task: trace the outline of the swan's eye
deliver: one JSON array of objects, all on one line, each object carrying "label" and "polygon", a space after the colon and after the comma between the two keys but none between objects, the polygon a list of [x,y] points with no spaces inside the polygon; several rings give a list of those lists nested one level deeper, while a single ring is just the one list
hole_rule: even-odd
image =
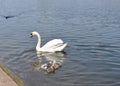
[{"label": "swan's eye", "polygon": [[33,36],[32,32],[30,35],[31,39]]}]

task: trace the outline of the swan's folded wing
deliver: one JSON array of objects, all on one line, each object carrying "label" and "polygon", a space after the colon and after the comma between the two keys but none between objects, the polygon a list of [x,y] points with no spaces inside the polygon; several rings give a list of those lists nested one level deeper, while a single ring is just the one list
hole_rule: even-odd
[{"label": "swan's folded wing", "polygon": [[50,41],[45,44],[42,48],[43,49],[56,48],[54,47],[61,46],[64,42],[60,39],[54,39]]}]

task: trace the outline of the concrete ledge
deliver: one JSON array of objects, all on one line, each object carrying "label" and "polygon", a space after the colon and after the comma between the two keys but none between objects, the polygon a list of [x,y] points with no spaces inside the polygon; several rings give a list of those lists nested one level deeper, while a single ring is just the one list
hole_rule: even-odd
[{"label": "concrete ledge", "polygon": [[20,77],[19,79],[12,71],[10,71],[4,63],[0,62],[0,86],[25,86],[25,85],[21,79],[20,81]]}]

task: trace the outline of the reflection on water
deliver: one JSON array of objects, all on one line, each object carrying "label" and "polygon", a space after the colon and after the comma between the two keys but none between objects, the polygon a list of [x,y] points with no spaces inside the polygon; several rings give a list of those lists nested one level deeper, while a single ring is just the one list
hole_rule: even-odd
[{"label": "reflection on water", "polygon": [[[120,86],[120,0],[0,0],[0,61],[2,61],[14,72],[24,81],[27,86]],[[49,40],[56,38],[60,38],[66,41],[70,45],[64,50],[67,54],[67,59],[65,59],[65,54],[42,54],[44,55],[38,54],[36,55],[35,47],[36,43],[36,39],[32,39],[28,38],[30,32],[35,31],[40,32],[43,38],[42,41],[42,45]],[[48,72],[53,73],[53,68],[56,73],[48,75],[44,73]],[[58,70],[56,69],[58,66]]]},{"label": "reflection on water", "polygon": [[[61,67],[63,62],[64,62],[65,58],[66,57],[65,52],[61,52],[51,53],[47,53],[37,52],[38,62],[33,62],[32,65],[34,69],[34,71],[44,70],[46,73],[55,73],[55,71]],[[43,61],[44,57],[46,61]]]}]

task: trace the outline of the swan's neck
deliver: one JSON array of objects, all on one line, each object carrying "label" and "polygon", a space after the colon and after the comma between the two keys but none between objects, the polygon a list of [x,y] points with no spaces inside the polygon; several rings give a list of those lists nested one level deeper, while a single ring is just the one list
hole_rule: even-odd
[{"label": "swan's neck", "polygon": [[38,42],[37,43],[36,50],[39,50],[41,46],[41,38],[40,34],[37,34]]}]

